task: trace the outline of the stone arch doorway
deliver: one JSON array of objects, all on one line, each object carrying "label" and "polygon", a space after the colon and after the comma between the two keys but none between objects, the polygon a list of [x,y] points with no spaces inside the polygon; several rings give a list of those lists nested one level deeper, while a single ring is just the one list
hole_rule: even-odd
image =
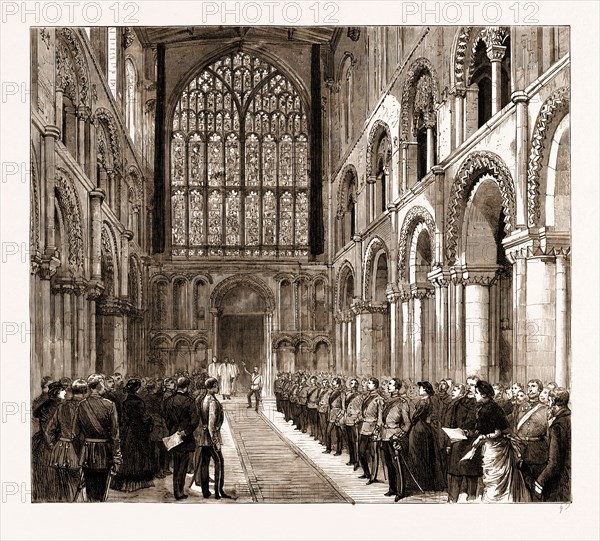
[{"label": "stone arch doorway", "polygon": [[272,325],[272,316],[275,304],[273,294],[263,282],[253,277],[240,276],[230,278],[220,283],[215,289],[211,301],[214,335],[214,353],[221,361],[225,356],[234,359],[240,372],[239,387],[243,388],[249,386],[249,377],[243,370],[242,361],[246,364],[247,369],[251,372],[253,366],[257,366],[265,381],[263,394],[271,395],[273,382],[273,365],[271,341]]},{"label": "stone arch doorway", "polygon": [[512,380],[512,268],[506,256],[502,243],[505,233],[503,226],[505,219],[501,192],[494,178],[489,175],[484,175],[476,183],[467,202],[463,232],[462,267],[465,290],[465,312],[466,334],[465,346],[466,376],[473,373],[490,380],[508,382]]}]

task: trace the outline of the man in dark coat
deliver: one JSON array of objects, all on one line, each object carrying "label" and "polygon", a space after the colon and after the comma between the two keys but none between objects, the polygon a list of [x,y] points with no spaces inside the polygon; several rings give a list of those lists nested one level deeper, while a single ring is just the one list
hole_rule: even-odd
[{"label": "man in dark coat", "polygon": [[216,396],[219,391],[218,381],[214,378],[208,378],[205,383],[206,394],[201,404],[200,415],[203,429],[199,444],[201,449],[199,468],[200,483],[204,498],[210,497],[209,486],[209,464],[211,457],[215,465],[215,499],[225,498],[230,499],[229,495],[224,492],[224,460],[221,449],[222,445],[221,428],[224,421],[224,415],[223,408]]},{"label": "man in dark coat", "polygon": [[461,489],[462,481],[466,482],[467,498],[470,502],[476,499],[478,479],[482,474],[482,459],[480,447],[476,451],[473,459],[461,461],[465,454],[470,451],[477,435],[476,430],[476,422],[477,404],[474,394],[475,386],[478,380],[477,376],[469,376],[467,380],[469,391],[465,396],[456,400],[447,414],[448,428],[461,428],[465,433],[466,439],[451,443],[448,465],[448,502],[457,502]]},{"label": "man in dark coat", "polygon": [[188,377],[182,376],[177,379],[176,392],[165,400],[164,406],[165,421],[170,435],[177,433],[182,438],[182,442],[171,450],[173,461],[173,490],[176,501],[188,498],[184,493],[185,479],[189,464],[190,453],[195,451],[195,443],[194,432],[199,422],[196,406],[194,399],[188,392],[190,381]]},{"label": "man in dark coat", "polygon": [[565,388],[558,388],[550,392],[549,398],[551,407],[548,433],[549,439],[549,453],[547,463],[535,482],[535,493],[545,501],[552,502],[571,502],[571,412],[568,406],[570,394]]},{"label": "man in dark coat", "polygon": [[[401,453],[401,440],[405,438],[411,427],[408,401],[399,394],[402,386],[401,380],[397,378],[391,378],[388,383],[389,398],[385,402],[382,414],[383,426],[381,430],[381,443],[388,474],[389,490],[383,495],[388,496],[396,496],[401,499],[403,491],[402,472],[400,468],[400,456],[396,457],[396,452]],[[396,450],[394,444],[399,448]]]},{"label": "man in dark coat", "polygon": [[120,446],[119,420],[115,404],[111,401],[103,398],[104,386],[104,378],[98,374],[94,374],[88,377],[87,383],[90,393],[89,397],[81,401],[75,414],[73,429],[74,439],[80,434],[84,440],[80,458],[80,466],[82,467],[88,501],[103,501],[111,471],[115,473],[122,461]]}]

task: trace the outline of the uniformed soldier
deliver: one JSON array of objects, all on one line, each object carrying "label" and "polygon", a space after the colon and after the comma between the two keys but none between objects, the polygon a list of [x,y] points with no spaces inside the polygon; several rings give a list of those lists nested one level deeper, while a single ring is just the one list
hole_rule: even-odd
[{"label": "uniformed soldier", "polygon": [[359,446],[359,460],[364,472],[359,478],[368,480],[367,485],[376,482],[376,478],[372,477],[377,472],[371,472],[369,466],[369,458],[375,458],[371,456],[374,451],[372,443],[381,429],[382,423],[383,399],[379,393],[379,379],[372,377],[367,380],[367,386],[368,394],[363,403],[362,410],[363,423],[360,431]]},{"label": "uniformed soldier", "polygon": [[402,449],[395,449],[394,446],[401,447],[401,443],[406,437],[411,426],[409,406],[407,400],[400,395],[400,391],[402,384],[400,379],[396,378],[391,378],[388,382],[388,389],[389,397],[385,403],[382,413],[383,426],[381,430],[381,442],[383,454],[388,474],[389,489],[384,496],[397,496],[402,497],[403,488],[402,475],[396,452],[401,453]]},{"label": "uniformed soldier", "polygon": [[336,449],[335,456],[341,455],[342,449],[342,429],[340,425],[340,420],[343,414],[345,402],[345,396],[342,385],[342,380],[338,377],[332,378],[332,391],[329,397],[326,439],[326,448],[324,453],[331,453],[332,447],[332,437],[334,430],[336,437]]},{"label": "uniformed soldier", "polygon": [[319,419],[319,440],[322,445],[325,445],[326,439],[327,426],[329,407],[329,398],[332,392],[327,379],[323,379],[321,383],[321,390],[318,399],[318,408],[317,408]]},{"label": "uniformed soldier", "polygon": [[104,389],[104,381],[101,375],[93,374],[88,378],[87,383],[90,393],[89,397],[80,402],[75,414],[73,426],[73,439],[80,435],[84,439],[80,459],[86,490],[87,500],[91,502],[104,501],[110,480],[108,474],[115,474],[122,461],[120,446],[119,421],[115,404],[111,401],[102,397]]},{"label": "uniformed soldier", "polygon": [[205,383],[206,393],[200,411],[201,422],[203,429],[199,444],[201,448],[200,469],[200,478],[203,497],[208,498],[211,494],[209,490],[209,462],[212,457],[215,467],[215,499],[232,498],[223,491],[224,483],[224,459],[221,451],[222,446],[221,429],[224,419],[223,408],[216,396],[219,391],[218,381],[214,378],[208,378]]},{"label": "uniformed soldier", "polygon": [[318,401],[319,393],[318,378],[314,375],[309,378],[309,385],[307,393],[307,400],[308,422],[311,436],[315,439],[318,439]]},{"label": "uniformed soldier", "polygon": [[307,379],[306,375],[302,374],[300,379],[300,383],[297,394],[298,414],[299,428],[303,433],[307,433],[308,417],[307,403],[308,387]]},{"label": "uniformed soldier", "polygon": [[346,394],[345,402],[346,406],[345,411],[345,428],[350,460],[347,464],[354,466],[354,470],[358,469],[359,465],[358,458],[358,448],[359,430],[362,419],[362,414],[361,412],[364,396],[360,391],[360,384],[357,378],[352,378],[349,384],[350,389]]}]

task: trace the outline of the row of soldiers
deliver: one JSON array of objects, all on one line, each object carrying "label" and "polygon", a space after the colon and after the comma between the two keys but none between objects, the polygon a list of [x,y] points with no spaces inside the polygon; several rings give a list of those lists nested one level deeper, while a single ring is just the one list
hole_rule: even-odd
[{"label": "row of soldiers", "polygon": [[[376,378],[350,378],[346,381],[343,376],[297,372],[278,374],[274,386],[277,410],[282,413],[286,422],[292,422],[296,429],[309,434],[325,447],[323,453],[339,456],[345,446],[350,457],[346,465],[363,470],[361,477],[369,484],[376,482],[380,458],[385,467],[389,488],[386,496],[394,496],[397,501],[415,489],[421,492],[447,490],[449,502],[457,501],[461,492],[466,492],[468,500],[475,500],[482,489],[482,467],[481,454],[473,460],[461,460],[470,448],[475,436],[459,442],[451,440],[442,428],[458,428],[469,434],[475,434],[479,408],[475,398],[475,387],[479,378],[471,375],[465,384],[457,383],[448,378],[434,384],[391,378],[380,381]],[[532,493],[541,490],[538,481],[545,478],[544,470],[550,459],[569,466],[553,470],[553,475],[563,477],[555,484],[561,488],[550,495],[547,490],[543,500],[568,501],[570,497],[570,428],[559,447],[552,448],[549,425],[553,410],[548,403],[548,395],[558,387],[553,381],[546,386],[538,379],[530,379],[526,385],[516,383],[506,387],[498,383],[494,384],[495,401],[505,413],[510,426],[506,431],[513,440],[519,442],[519,465]],[[560,452],[561,457],[552,456]]]}]

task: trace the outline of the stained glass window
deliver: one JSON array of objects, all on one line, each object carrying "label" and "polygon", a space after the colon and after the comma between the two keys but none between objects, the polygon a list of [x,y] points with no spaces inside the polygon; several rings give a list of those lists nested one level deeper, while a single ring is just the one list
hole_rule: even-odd
[{"label": "stained glass window", "polygon": [[309,197],[307,192],[310,166],[308,150],[308,116],[298,90],[277,68],[261,59],[243,52],[232,52],[205,68],[191,80],[181,94],[173,116],[170,154],[172,243],[174,255],[199,256],[308,256],[308,225]]}]

